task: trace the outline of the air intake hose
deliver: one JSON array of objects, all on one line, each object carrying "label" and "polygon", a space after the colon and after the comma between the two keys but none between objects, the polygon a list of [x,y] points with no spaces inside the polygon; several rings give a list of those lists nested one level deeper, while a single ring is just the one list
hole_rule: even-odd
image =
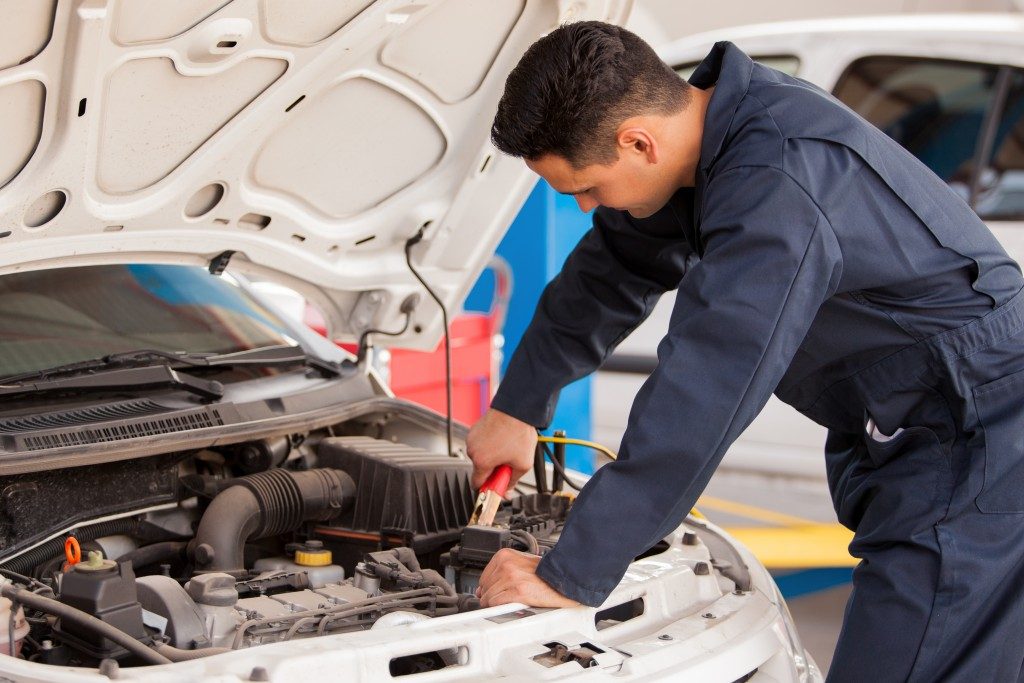
[{"label": "air intake hose", "polygon": [[346,472],[334,469],[316,469],[299,472],[276,469],[239,478],[232,486],[217,495],[203,514],[195,538],[189,546],[198,573],[223,572],[238,576],[246,573],[243,558],[244,545],[247,540],[267,537],[295,530],[305,521],[326,521],[342,513],[354,501],[355,483]]}]

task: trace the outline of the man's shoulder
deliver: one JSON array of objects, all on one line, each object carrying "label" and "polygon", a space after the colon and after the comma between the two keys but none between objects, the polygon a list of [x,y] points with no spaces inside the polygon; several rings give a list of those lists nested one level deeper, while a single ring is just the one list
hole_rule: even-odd
[{"label": "man's shoulder", "polygon": [[781,166],[784,143],[797,140],[818,141],[846,147],[855,150],[878,143],[877,137],[885,135],[829,93],[808,82],[755,63],[748,88],[740,102],[730,129],[737,142],[747,142],[742,133],[763,129],[774,133],[777,161]]},{"label": "man's shoulder", "polygon": [[782,171],[798,179],[803,176],[795,169],[822,163],[825,157],[840,153],[859,165],[866,149],[879,146],[880,142],[873,138],[883,134],[826,92],[809,83],[755,64],[749,87],[739,102],[715,167],[717,174],[737,166],[761,166]]}]

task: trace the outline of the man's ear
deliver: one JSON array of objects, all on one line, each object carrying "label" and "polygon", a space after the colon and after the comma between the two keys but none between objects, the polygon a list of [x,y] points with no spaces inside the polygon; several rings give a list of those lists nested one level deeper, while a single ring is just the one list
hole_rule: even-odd
[{"label": "man's ear", "polygon": [[622,155],[631,154],[637,154],[642,155],[648,163],[654,164],[659,162],[659,149],[655,139],[646,128],[639,126],[623,126],[618,130],[616,141]]}]

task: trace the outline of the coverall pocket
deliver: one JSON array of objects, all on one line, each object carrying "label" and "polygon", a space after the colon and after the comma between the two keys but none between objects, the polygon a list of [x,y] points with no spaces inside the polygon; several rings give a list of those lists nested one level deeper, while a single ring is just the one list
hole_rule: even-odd
[{"label": "coverall pocket", "polygon": [[1024,370],[979,386],[974,389],[975,405],[984,434],[984,481],[981,492],[976,499],[977,508],[984,513],[1024,513]]},{"label": "coverall pocket", "polygon": [[925,426],[912,426],[898,431],[890,437],[882,439],[873,438],[868,432],[864,434],[864,441],[871,460],[876,467],[880,467],[899,455],[912,450],[937,450],[939,446],[939,440],[935,432]]}]

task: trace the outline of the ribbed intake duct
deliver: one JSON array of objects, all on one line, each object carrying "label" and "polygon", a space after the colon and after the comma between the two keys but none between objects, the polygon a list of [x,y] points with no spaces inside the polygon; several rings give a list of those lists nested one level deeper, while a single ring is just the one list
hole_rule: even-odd
[{"label": "ribbed intake duct", "polygon": [[244,573],[243,552],[246,540],[266,537],[295,530],[305,521],[326,521],[340,514],[354,499],[355,485],[351,477],[341,470],[317,469],[299,472],[277,469],[240,478],[233,485],[216,496],[204,513],[190,550],[199,572],[224,572],[239,575]]}]

